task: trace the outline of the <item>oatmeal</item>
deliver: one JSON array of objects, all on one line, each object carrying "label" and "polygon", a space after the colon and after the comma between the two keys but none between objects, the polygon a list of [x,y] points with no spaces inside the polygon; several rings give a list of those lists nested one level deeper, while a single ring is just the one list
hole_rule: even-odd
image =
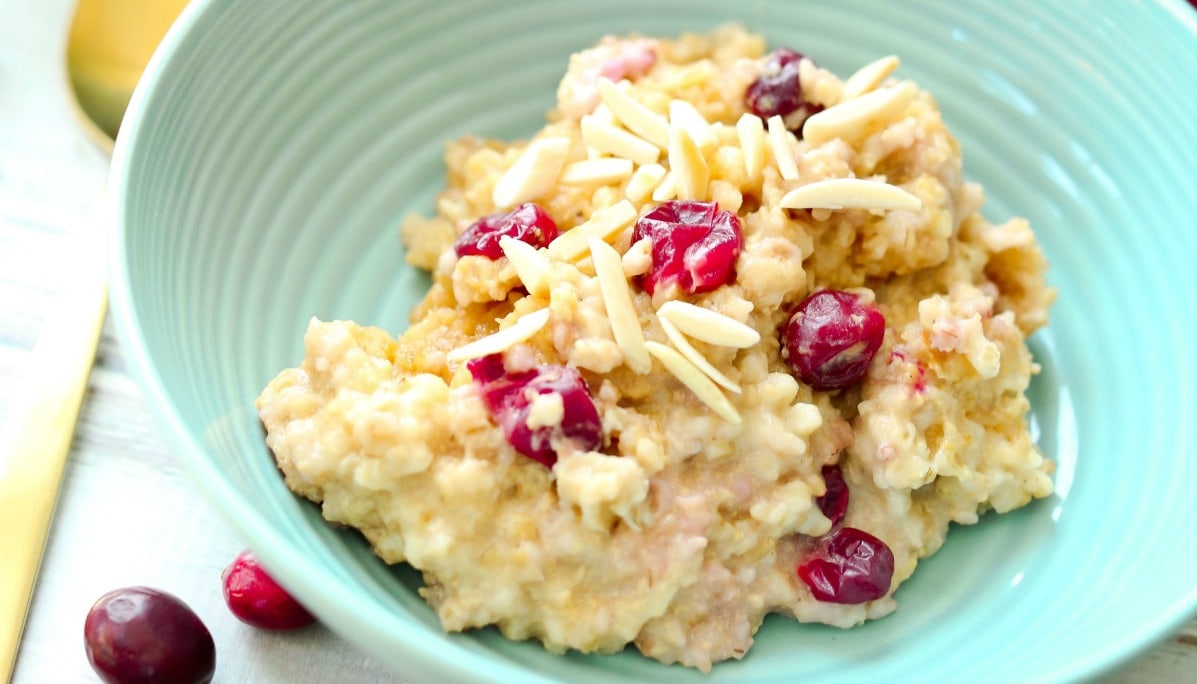
[{"label": "oatmeal", "polygon": [[495,624],[511,639],[537,638],[551,651],[615,652],[632,643],[648,657],[707,670],[717,661],[744,657],[767,613],[847,628],[895,610],[894,593],[922,559],[940,548],[950,523],[972,524],[985,512],[1004,513],[1052,492],[1052,465],[1031,442],[1025,392],[1036,369],[1025,338],[1045,323],[1054,292],[1044,286],[1045,260],[1025,220],[991,223],[980,214],[983,190],[963,177],[961,155],[930,94],[900,76],[897,57],[882,58],[843,80],[792,49],[767,50],[762,39],[734,26],[705,36],[608,38],[571,58],[546,125],[527,142],[461,139],[446,148],[447,183],[432,217],[409,216],[400,233],[411,264],[431,271],[434,284],[401,335],[344,321],[311,321],[300,366],[280,372],[257,400],[268,443],[290,489],[320,504],[327,520],[358,528],[386,563],[409,563],[424,574],[423,594],[449,631]]}]

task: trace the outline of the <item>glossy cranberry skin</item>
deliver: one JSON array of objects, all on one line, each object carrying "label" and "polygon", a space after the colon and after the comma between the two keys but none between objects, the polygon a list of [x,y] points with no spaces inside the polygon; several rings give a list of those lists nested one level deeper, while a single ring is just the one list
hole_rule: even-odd
[{"label": "glossy cranberry skin", "polygon": [[254,627],[271,630],[287,630],[301,628],[313,623],[315,618],[266,572],[253,552],[247,550],[240,553],[221,575],[224,599],[229,609],[239,620]]},{"label": "glossy cranberry skin", "polygon": [[817,600],[840,604],[858,604],[884,597],[889,591],[894,569],[894,557],[891,549],[883,542],[869,533],[850,527],[843,527],[819,539],[818,544],[797,568],[797,574],[808,587]]},{"label": "glossy cranberry skin", "polygon": [[205,684],[211,681],[215,668],[215,646],[211,634],[197,615],[183,601],[168,593],[148,587],[134,586],[105,593],[92,607],[85,618],[84,637],[87,658],[101,680],[110,684]]},{"label": "glossy cranberry skin", "polygon": [[454,245],[457,256],[480,255],[495,261],[504,255],[499,243],[505,235],[539,248],[547,245],[559,235],[558,226],[543,208],[534,203],[524,203],[509,211],[492,214],[480,219],[466,229],[457,239]]},{"label": "glossy cranberry skin", "polygon": [[761,76],[747,88],[745,96],[746,107],[764,120],[776,115],[781,116],[789,130],[800,134],[802,125],[807,117],[824,108],[804,101],[799,74],[799,63],[803,56],[790,48],[779,48],[767,56]]},{"label": "glossy cranberry skin", "polygon": [[820,290],[810,295],[798,305],[781,330],[782,353],[801,380],[816,390],[835,390],[850,386],[862,378],[883,340],[885,329],[885,317],[875,305],[865,303],[856,294],[835,290]]},{"label": "glossy cranberry skin", "polygon": [[[516,451],[551,468],[558,458],[552,442],[564,439],[570,440],[577,449],[595,450],[602,446],[602,427],[600,417],[584,379],[575,368],[557,365],[543,365],[527,371],[508,373],[503,368],[502,354],[496,354],[469,361],[466,365],[480,389],[483,400],[491,416],[504,432],[508,441]],[[560,425],[531,428],[527,425],[535,396],[555,393],[561,397],[563,413]]]},{"label": "glossy cranberry skin", "polygon": [[638,220],[633,231],[632,242],[648,237],[652,245],[652,267],[643,278],[643,289],[652,295],[658,287],[678,286],[686,295],[711,291],[735,279],[735,264],[744,244],[740,220],[735,214],[721,209],[714,202],[670,201],[660,205]]},{"label": "glossy cranberry skin", "polygon": [[831,521],[833,529],[841,524],[845,516],[849,501],[849,490],[838,465],[823,466],[821,473],[825,482],[826,490],[824,494],[816,499],[816,504],[820,510]]},{"label": "glossy cranberry skin", "polygon": [[500,352],[469,360],[466,365],[474,381],[485,387],[504,378],[508,375],[504,365],[504,357]]}]

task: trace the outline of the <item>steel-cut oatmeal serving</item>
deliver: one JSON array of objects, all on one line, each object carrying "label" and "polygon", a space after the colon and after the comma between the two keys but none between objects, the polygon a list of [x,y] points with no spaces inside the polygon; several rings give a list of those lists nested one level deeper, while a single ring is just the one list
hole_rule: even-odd
[{"label": "steel-cut oatmeal serving", "polygon": [[327,520],[359,528],[386,563],[410,562],[426,578],[423,594],[449,631],[495,624],[512,639],[537,638],[551,651],[618,651],[630,643],[651,658],[707,670],[716,661],[745,656],[766,613],[847,628],[895,610],[894,590],[943,542],[949,523],[972,524],[986,511],[1006,512],[1052,492],[1052,465],[1031,442],[1025,391],[1036,368],[1024,340],[1044,323],[1054,293],[1043,285],[1046,263],[1025,220],[990,223],[980,213],[982,189],[963,180],[960,151],[929,94],[894,75],[898,59],[883,57],[843,80],[790,48],[767,52],[762,38],[727,26],[707,36],[608,38],[572,56],[545,126],[528,142],[463,139],[448,145],[447,185],[431,218],[409,217],[401,231],[410,263],[433,272],[433,285],[401,336],[346,321],[310,323],[301,366],[280,372],[257,400],[269,445],[290,489],[319,503]]}]

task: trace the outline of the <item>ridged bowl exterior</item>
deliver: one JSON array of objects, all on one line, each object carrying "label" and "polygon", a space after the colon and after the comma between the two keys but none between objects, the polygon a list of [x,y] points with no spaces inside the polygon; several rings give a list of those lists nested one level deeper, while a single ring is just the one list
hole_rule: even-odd
[{"label": "ridged bowl exterior", "polygon": [[[281,578],[330,627],[414,681],[604,682],[613,680],[779,682],[1059,682],[1093,676],[1164,636],[1197,610],[1197,440],[1193,429],[1197,277],[1197,15],[1183,2],[836,1],[617,0],[601,2],[446,0],[200,0],[193,2],[155,56],[135,96],[115,153],[114,313],[140,384],[189,473]],[[302,333],[310,317],[348,318],[399,332],[429,280],[405,264],[396,229],[407,211],[430,212],[443,175],[443,142],[466,133],[507,138],[528,137],[542,122],[569,54],[609,32],[663,35],[705,30],[732,20],[794,47],[843,75],[885,53],[902,56],[900,73],[931,89],[964,150],[966,176],[987,186],[989,218],[1028,216],[1052,263],[1050,282],[1061,291],[1049,326],[1030,341],[1044,369],[1032,386],[1033,424],[1043,450],[1059,463],[1056,495],[1020,511],[952,531],[944,548],[898,591],[898,613],[850,631],[769,619],[746,661],[718,665],[710,676],[649,661],[632,650],[613,656],[551,655],[535,643],[510,643],[493,630],[447,636],[418,594],[419,574],[377,562],[359,535],[326,525],[314,507],[287,492],[264,445],[252,400],[276,371],[300,361]]]}]

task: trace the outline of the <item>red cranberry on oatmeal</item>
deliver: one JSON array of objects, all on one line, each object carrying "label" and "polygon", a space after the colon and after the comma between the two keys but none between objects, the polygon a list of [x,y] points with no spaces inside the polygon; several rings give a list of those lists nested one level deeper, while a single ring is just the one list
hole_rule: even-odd
[{"label": "red cranberry on oatmeal", "polygon": [[511,142],[464,137],[446,148],[447,181],[432,217],[409,216],[400,232],[409,262],[432,273],[432,287],[400,335],[348,321],[311,321],[300,366],[282,371],[257,399],[267,441],[291,490],[318,503],[328,521],[358,528],[386,563],[408,563],[424,574],[422,593],[448,631],[495,625],[510,639],[538,638],[550,651],[617,652],[630,643],[650,658],[702,669],[746,655],[767,613],[848,628],[896,610],[895,591],[943,542],[950,523],[973,524],[986,512],[1005,513],[1051,493],[1053,467],[1031,440],[1026,389],[1037,370],[1025,338],[1045,323],[1054,292],[1043,284],[1046,262],[1025,219],[992,223],[981,215],[983,189],[964,180],[961,153],[931,95],[901,76],[897,57],[882,57],[843,80],[797,44],[768,50],[762,38],[733,26],[667,39],[609,37],[571,58],[545,125],[528,140]]}]

